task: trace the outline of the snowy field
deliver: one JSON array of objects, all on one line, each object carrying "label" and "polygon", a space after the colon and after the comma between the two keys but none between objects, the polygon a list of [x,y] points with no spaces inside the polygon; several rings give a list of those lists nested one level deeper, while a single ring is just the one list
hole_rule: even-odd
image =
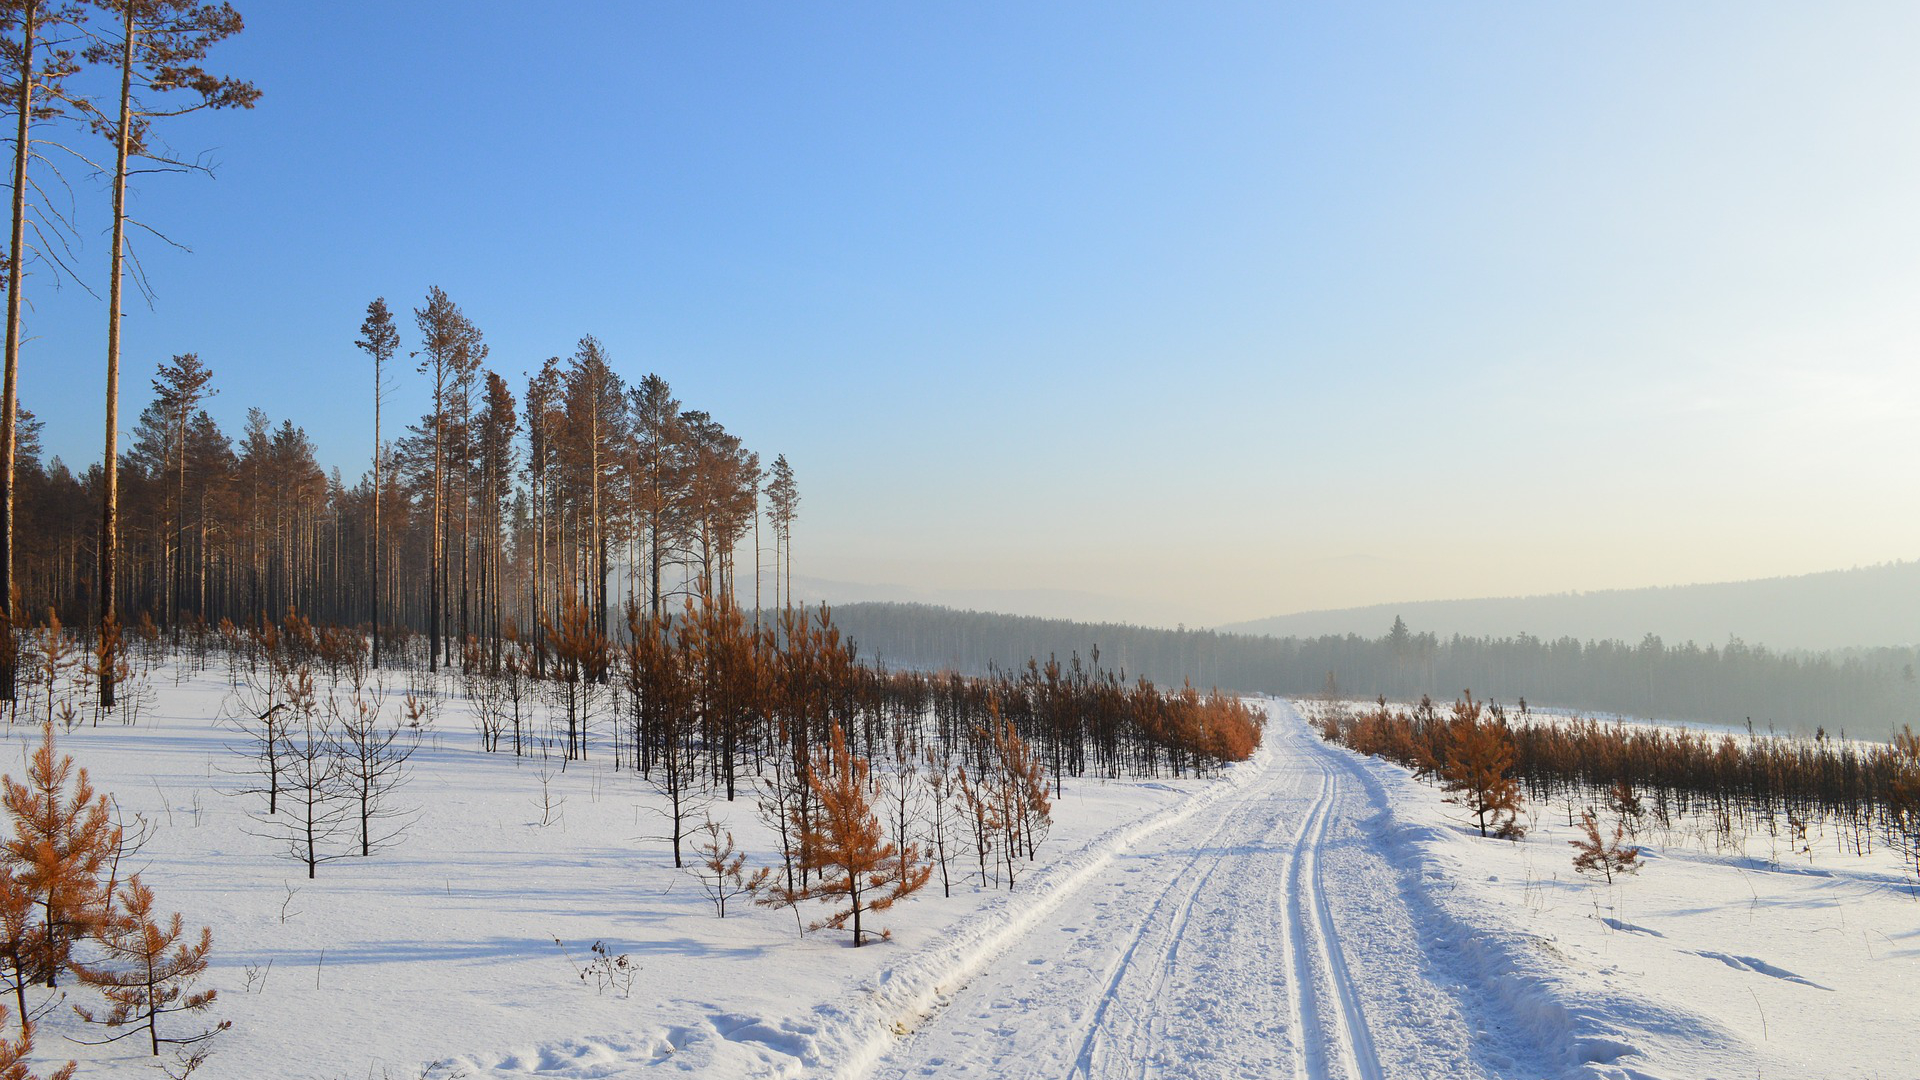
[{"label": "snowy field", "polygon": [[[1649,840],[1647,869],[1611,886],[1574,876],[1563,809],[1540,807],[1521,843],[1470,836],[1456,810],[1398,768],[1321,744],[1290,706],[1272,702],[1267,742],[1254,759],[1211,781],[1069,781],[1035,868],[1011,894],[957,881],[950,899],[933,886],[878,919],[894,936],[858,950],[833,931],[798,937],[792,913],[733,907],[721,921],[691,875],[672,868],[651,788],[601,757],[568,767],[483,752],[457,701],[436,717],[402,798],[419,816],[395,850],[322,864],[313,882],[259,826],[238,735],[215,724],[228,686],[221,669],[179,683],[157,672],[155,703],[137,726],[77,727],[60,745],[155,832],[138,859],[163,908],[214,928],[216,1016],[234,1021],[199,1077],[727,1077],[1656,1077],[1913,1077],[1920,1074],[1920,903],[1890,857],[1840,855],[1826,836],[1801,853],[1760,835],[1736,853],[1684,834]],[[38,1060],[79,1058],[82,1076],[154,1076],[136,1040],[105,1048],[73,1045],[64,1036],[91,1037],[62,1005],[44,1023]],[[775,845],[747,799],[712,808],[758,862],[772,862]],[[639,965],[630,986],[597,987],[577,974],[596,940]],[[16,776],[35,731],[25,723],[4,732],[3,768]]]},{"label": "snowy field", "polygon": [[1410,874],[1409,888],[1432,913],[1426,956],[1438,974],[1479,988],[1492,1012],[1537,1046],[1560,1046],[1590,1075],[1629,1077],[1823,1077],[1900,1078],[1920,1076],[1920,1038],[1912,1003],[1920,985],[1920,906],[1911,871],[1885,850],[1859,857],[1840,836],[1814,829],[1803,846],[1765,832],[1740,836],[1727,848],[1698,822],[1640,835],[1645,869],[1609,884],[1573,873],[1569,841],[1579,835],[1562,804],[1530,806],[1525,841],[1481,840],[1436,788],[1416,781],[1399,766],[1328,748],[1356,764],[1383,808],[1369,841]]},{"label": "snowy field", "polygon": [[[164,668],[153,676],[155,700],[135,726],[77,727],[58,742],[130,818],[140,814],[155,830],[137,861],[161,908],[214,929],[215,1016],[234,1021],[197,1077],[416,1078],[434,1061],[438,1080],[451,1076],[613,1076],[644,1069],[708,1076],[822,1076],[859,1057],[932,998],[932,988],[1009,930],[1043,892],[1038,876],[1010,895],[957,880],[950,899],[932,885],[875,920],[894,937],[854,950],[846,933],[797,934],[795,914],[734,903],[721,921],[695,878],[673,867],[658,795],[629,768],[616,773],[603,753],[570,765],[482,752],[462,700],[449,699],[413,760],[413,777],[398,799],[419,814],[395,849],[323,863],[314,881],[254,816],[265,805],[239,733],[215,722],[229,693],[222,663],[176,685]],[[1114,847],[1134,820],[1195,809],[1184,801],[1207,781],[1069,782],[1036,866],[1071,875],[1076,851]],[[97,1038],[62,1005],[41,1027],[36,1059],[80,1059],[82,1076],[155,1076],[137,1038],[106,1049],[71,1044],[63,1036]],[[778,864],[778,845],[747,795],[710,807],[757,865]],[[599,989],[578,975],[596,941],[639,964],[630,986]],[[39,729],[25,723],[1,729],[0,768],[18,777]]]}]

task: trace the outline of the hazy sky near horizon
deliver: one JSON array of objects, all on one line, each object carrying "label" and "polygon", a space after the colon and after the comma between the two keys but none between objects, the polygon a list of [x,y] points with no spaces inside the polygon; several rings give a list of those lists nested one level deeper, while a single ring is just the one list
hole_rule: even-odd
[{"label": "hazy sky near horizon", "polygon": [[[1009,610],[1199,624],[1390,600],[1581,590],[1798,573],[1920,555],[1920,382],[1912,376],[1920,329],[1920,9],[1907,5],[662,4],[430,4],[237,2],[249,26],[212,60],[265,90],[255,111],[194,118],[169,130],[176,149],[213,151],[218,178],[141,177],[133,212],[194,250],[141,246],[156,300],[129,303],[121,417],[130,428],[159,361],[195,350],[216,370],[215,416],[236,433],[248,405],[302,425],[350,482],[368,467],[371,366],[351,344],[368,300],[385,295],[406,324],[430,285],[443,286],[487,334],[491,365],[513,379],[593,333],[629,380],[653,370],[768,458],[785,452],[803,491],[795,570],[854,589],[898,586],[921,598],[996,596]],[[47,422],[47,450],[78,466],[100,458],[105,303],[42,272],[32,280],[21,398]],[[104,294],[106,185],[71,166],[82,280]],[[424,411],[422,379],[401,371],[389,427]]]}]

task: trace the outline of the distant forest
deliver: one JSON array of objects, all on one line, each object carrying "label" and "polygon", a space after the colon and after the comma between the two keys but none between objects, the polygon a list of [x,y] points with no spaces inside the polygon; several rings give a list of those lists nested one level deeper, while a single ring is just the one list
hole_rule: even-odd
[{"label": "distant forest", "polygon": [[1723,645],[1670,644],[1651,634],[1638,641],[1449,636],[1413,631],[1397,618],[1377,636],[1268,637],[1203,630],[1172,630],[971,612],[914,604],[862,603],[834,608],[834,623],[861,645],[863,655],[900,667],[980,673],[1023,665],[1029,657],[1097,660],[1101,667],[1161,683],[1285,695],[1318,694],[1332,684],[1343,697],[1416,700],[1424,693],[1444,702],[1471,688],[1476,696],[1506,703],[1628,715],[1811,731],[1817,728],[1868,738],[1882,738],[1920,715],[1919,648],[1896,647],[1815,653],[1779,652],[1735,640]]}]

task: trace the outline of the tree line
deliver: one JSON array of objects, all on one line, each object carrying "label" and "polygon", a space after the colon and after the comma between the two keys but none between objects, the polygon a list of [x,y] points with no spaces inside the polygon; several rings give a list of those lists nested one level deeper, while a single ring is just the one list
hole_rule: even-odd
[{"label": "tree line", "polygon": [[1505,701],[1597,712],[1766,726],[1811,733],[1816,727],[1884,739],[1920,712],[1920,648],[1906,646],[1813,653],[1780,652],[1734,640],[1722,645],[1672,644],[1649,634],[1636,643],[1536,637],[1446,637],[1415,631],[1399,619],[1378,638],[1357,635],[1277,638],[1188,629],[1175,630],[961,611],[918,604],[860,603],[836,607],[838,622],[877,655],[899,666],[981,673],[1038,656],[1099,653],[1121,670],[1167,684],[1215,685],[1243,692],[1295,696],[1322,693],[1330,681],[1344,697],[1408,701],[1454,694],[1459,686],[1492,687]]},{"label": "tree line", "polygon": [[1906,725],[1887,743],[1863,743],[1832,737],[1823,729],[1802,737],[1753,732],[1743,737],[1581,719],[1552,721],[1481,705],[1468,694],[1443,713],[1429,697],[1410,707],[1378,706],[1363,710],[1324,708],[1316,723],[1325,739],[1404,765],[1418,776],[1444,780],[1478,818],[1481,829],[1513,830],[1522,798],[1541,804],[1562,803],[1570,826],[1581,814],[1599,855],[1607,848],[1593,828],[1593,806],[1609,806],[1625,832],[1650,826],[1671,832],[1690,820],[1722,847],[1736,847],[1745,835],[1762,833],[1808,856],[1824,832],[1838,851],[1865,855],[1879,842],[1899,853],[1920,881],[1920,741]]},{"label": "tree line", "polygon": [[[673,615],[650,616],[633,604],[619,638],[601,633],[587,604],[575,598],[542,645],[509,631],[501,644],[469,640],[457,671],[431,672],[425,635],[390,640],[390,668],[373,670],[368,635],[289,614],[278,623],[193,625],[175,643],[156,631],[136,636],[118,719],[135,724],[131,706],[160,663],[199,673],[224,665],[231,692],[222,711],[256,828],[313,876],[335,859],[369,856],[400,841],[416,810],[400,800],[419,738],[457,716],[472,722],[480,752],[524,759],[542,787],[542,825],[560,821],[565,806],[548,789],[552,776],[587,758],[607,763],[653,789],[659,830],[647,836],[670,851],[674,865],[699,875],[722,918],[731,897],[789,909],[823,899],[835,908],[806,929],[849,927],[859,942],[864,918],[939,876],[944,891],[973,874],[982,887],[1013,887],[1045,837],[1066,776],[1203,776],[1251,755],[1261,739],[1261,715],[1242,700],[1186,687],[1172,692],[1076,661],[1039,663],[987,677],[891,670],[863,659],[826,609],[787,608],[758,628],[723,597],[684,600]],[[22,714],[67,727],[83,722],[62,655],[71,648],[56,628],[32,636]],[[780,845],[753,874],[711,813],[721,803],[748,803]]]},{"label": "tree line", "polygon": [[[550,357],[516,383],[488,366],[485,342],[461,309],[436,287],[412,314],[419,337],[416,366],[431,392],[430,408],[398,439],[372,448],[373,468],[353,484],[322,468],[303,428],[252,409],[237,439],[227,434],[205,407],[217,388],[211,367],[192,353],[161,366],[116,471],[123,549],[111,606],[102,602],[96,521],[87,508],[98,504],[109,470],[74,471],[40,456],[38,421],[23,411],[17,462],[16,576],[22,627],[52,612],[70,626],[90,626],[109,607],[168,634],[276,622],[294,610],[316,623],[374,628],[372,664],[397,634],[424,634],[429,669],[464,659],[467,642],[484,642],[491,663],[510,639],[526,642],[543,668],[553,631],[575,607],[603,634],[624,628],[629,609],[659,619],[692,595],[756,611],[791,598],[777,567],[788,564],[800,494],[784,455],[767,467],[711,414],[682,405],[658,374],[626,387],[601,342],[585,336],[569,357]],[[375,409],[403,339],[384,300],[373,301],[357,339],[375,365]],[[742,548],[751,550],[751,585],[740,580]]]}]

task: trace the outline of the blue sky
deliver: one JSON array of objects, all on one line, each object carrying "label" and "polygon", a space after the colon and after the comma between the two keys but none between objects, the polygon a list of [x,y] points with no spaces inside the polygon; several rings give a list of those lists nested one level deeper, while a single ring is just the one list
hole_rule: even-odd
[{"label": "blue sky", "polygon": [[[156,301],[128,308],[123,416],[137,415],[156,363],[194,349],[217,371],[216,414],[233,430],[250,404],[303,425],[350,478],[367,467],[370,372],[351,342],[368,299],[382,294],[402,313],[439,284],[476,320],[510,378],[595,333],[630,379],[653,370],[768,456],[788,454],[804,493],[796,568],[848,596],[896,591],[1054,613],[1205,623],[1384,600],[1585,589],[1800,572],[1919,555],[1920,514],[1905,495],[1920,446],[1920,397],[1909,374],[1919,333],[1919,11],[1901,6],[1712,5],[842,4],[307,4],[250,0],[247,31],[213,60],[265,90],[255,111],[190,118],[167,134],[176,149],[213,152],[218,178],[146,177],[134,211],[194,251],[143,246]],[[43,275],[34,279],[22,400],[48,421],[48,447],[74,463],[98,459],[105,304]],[[103,292],[105,185],[68,168],[79,210],[82,277]],[[390,416],[417,416],[423,388],[403,371]]]}]

